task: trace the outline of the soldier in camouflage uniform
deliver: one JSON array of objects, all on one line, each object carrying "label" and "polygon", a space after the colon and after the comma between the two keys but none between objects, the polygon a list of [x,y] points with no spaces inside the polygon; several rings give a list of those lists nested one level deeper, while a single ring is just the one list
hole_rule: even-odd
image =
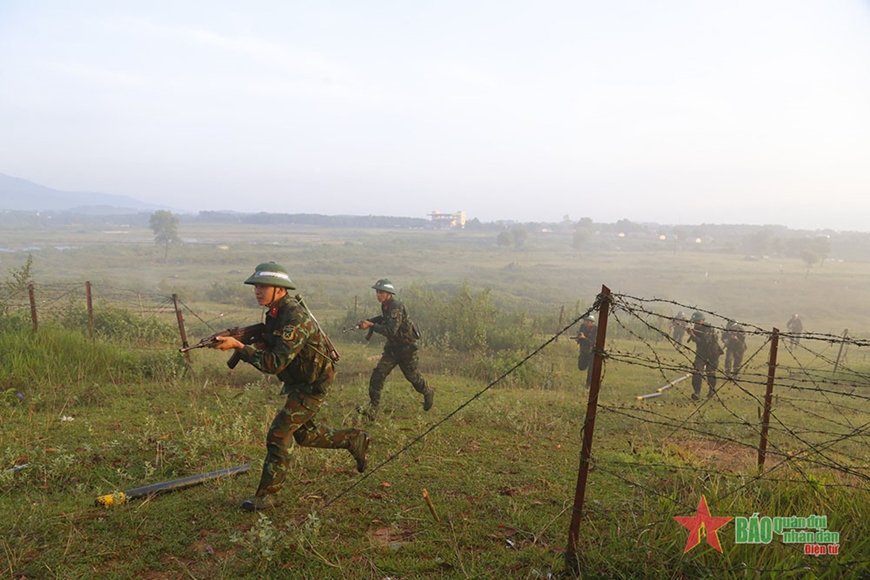
[{"label": "soldier in camouflage uniform", "polygon": [[673,331],[673,340],[678,344],[682,344],[683,338],[685,334],[687,326],[687,322],[682,311],[677,313],[675,318],[670,321],[670,325]]},{"label": "soldier in camouflage uniform", "polygon": [[597,337],[597,326],[593,315],[587,314],[582,320],[576,336],[571,338],[579,344],[580,348],[578,358],[578,369],[586,372],[585,387],[591,388],[591,382],[594,354],[594,349]]},{"label": "soldier in camouflage uniform", "polygon": [[736,379],[742,363],[743,357],[747,347],[746,344],[744,330],[737,321],[729,320],[722,334],[722,340],[725,352],[725,372],[728,377]]},{"label": "soldier in camouflage uniform", "polygon": [[287,397],[284,406],[276,415],[269,429],[266,441],[267,451],[260,482],[255,495],[241,504],[242,509],[252,511],[275,506],[274,494],[282,488],[290,453],[291,436],[299,446],[333,449],[347,449],[356,461],[357,470],[362,473],[366,466],[366,454],[370,441],[369,435],[357,429],[335,430],[316,425],[313,420],[327,394],[328,388],[335,376],[334,361],[321,329],[300,300],[290,295],[287,290],[295,289],[285,269],[274,262],[259,264],[245,283],[253,285],[258,303],[267,308],[262,342],[246,345],[231,337],[217,337],[220,343],[216,348],[223,350],[235,349],[242,360],[263,372],[276,375],[283,383],[281,394]]},{"label": "soldier in camouflage uniform", "polygon": [[705,323],[705,314],[696,311],[691,318],[691,322],[695,325],[687,329],[690,341],[694,341],[696,345],[695,349],[694,370],[692,374],[692,384],[694,392],[691,398],[695,401],[700,400],[700,394],[704,376],[706,378],[709,389],[706,398],[712,398],[715,393],[717,381],[716,372],[720,356],[723,352],[718,342],[718,337],[714,329]]},{"label": "soldier in camouflage uniform", "polygon": [[386,378],[397,365],[416,391],[424,396],[423,407],[424,411],[430,410],[434,401],[435,389],[427,384],[423,376],[419,373],[416,341],[419,337],[419,332],[411,321],[403,304],[395,295],[395,288],[388,279],[380,279],[371,287],[376,290],[377,300],[381,303],[382,315],[372,320],[363,319],[358,322],[361,329],[370,329],[386,337],[386,341],[382,355],[371,375],[369,387],[370,406],[363,412],[370,421],[376,419],[379,409],[382,388]]},{"label": "soldier in camouflage uniform", "polygon": [[797,347],[800,341],[800,335],[803,330],[802,322],[797,313],[795,314],[787,321],[787,331],[791,334],[789,342],[791,348]]}]

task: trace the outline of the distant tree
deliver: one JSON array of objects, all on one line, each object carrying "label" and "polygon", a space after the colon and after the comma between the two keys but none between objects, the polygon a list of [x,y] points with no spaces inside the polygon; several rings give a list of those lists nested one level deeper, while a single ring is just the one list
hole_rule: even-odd
[{"label": "distant tree", "polygon": [[150,227],[154,234],[155,243],[164,245],[164,262],[167,260],[169,247],[172,244],[181,242],[177,230],[178,222],[178,218],[169,211],[165,210],[157,210],[151,216],[149,222]]},{"label": "distant tree", "polygon": [[643,231],[644,227],[639,224],[637,224],[627,219],[620,219],[615,224],[618,230],[625,233]]},{"label": "distant tree", "polygon": [[587,242],[591,234],[591,220],[587,218],[582,218],[575,226],[572,239],[572,248],[579,251]]},{"label": "distant tree", "polygon": [[497,245],[502,246],[510,246],[514,244],[514,238],[510,231],[503,231],[498,234],[496,241]]},{"label": "distant tree", "polygon": [[747,253],[759,256],[765,256],[771,254],[774,243],[775,237],[772,232],[766,230],[762,230],[753,233],[747,236],[742,240]]},{"label": "distant tree", "polygon": [[819,257],[821,266],[823,266],[825,261],[830,253],[831,249],[830,238],[824,235],[822,236],[816,236],[813,240],[811,247],[812,251],[817,253]]},{"label": "distant tree", "polygon": [[524,225],[515,225],[511,230],[514,246],[518,248],[522,247],[525,243],[528,238],[528,232]]},{"label": "distant tree", "polygon": [[800,256],[802,260],[806,263],[807,269],[805,277],[808,277],[811,267],[816,263],[820,261],[820,256],[815,252],[809,249],[804,249],[800,251]]}]

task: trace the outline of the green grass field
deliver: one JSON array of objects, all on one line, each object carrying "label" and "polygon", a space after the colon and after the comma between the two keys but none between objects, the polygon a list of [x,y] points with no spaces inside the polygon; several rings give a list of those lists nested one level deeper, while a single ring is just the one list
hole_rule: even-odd
[{"label": "green grass field", "polygon": [[[365,426],[374,439],[367,473],[359,475],[348,452],[295,449],[282,507],[255,515],[237,507],[256,488],[268,424],[281,403],[278,383],[246,366],[229,375],[221,352],[194,350],[189,369],[170,343],[91,340],[75,329],[59,328],[50,317],[35,337],[28,330],[0,333],[4,363],[0,378],[0,565],[9,578],[545,578],[563,575],[587,400],[573,342],[560,338],[505,376],[532,348],[518,352],[458,352],[424,342],[420,369],[439,390],[430,413],[397,370],[387,381],[380,420]],[[370,284],[380,276],[450,294],[465,283],[476,289],[490,288],[497,307],[528,312],[532,347],[549,342],[558,329],[589,307],[604,283],[624,300],[612,317],[578,552],[584,578],[863,578],[870,574],[866,489],[870,466],[867,435],[870,413],[864,345],[850,342],[836,375],[831,368],[839,347],[823,337],[804,339],[802,349],[781,346],[765,472],[756,470],[769,346],[763,333],[750,335],[745,367],[738,381],[722,381],[716,398],[699,405],[689,401],[690,381],[681,381],[656,398],[637,400],[686,372],[690,357],[655,332],[682,305],[693,305],[768,330],[800,311],[810,333],[866,335],[864,263],[830,262],[806,275],[805,265],[774,260],[750,261],[729,252],[638,248],[580,253],[570,249],[570,239],[532,235],[525,250],[496,247],[491,233],[290,230],[264,236],[257,230],[240,229],[180,233],[196,241],[171,250],[166,264],[146,231],[127,233],[123,244],[102,241],[100,232],[85,232],[75,249],[51,249],[64,239],[32,239],[37,248],[2,255],[2,268],[15,269],[32,253],[34,279],[47,287],[91,280],[97,297],[106,288],[179,294],[190,309],[208,319],[221,308],[255,322],[259,309],[240,303],[229,307],[209,299],[213,283],[239,284],[256,263],[270,258],[285,264],[324,325],[335,330],[351,309],[373,315],[376,305]],[[705,541],[685,553],[688,531],[673,518],[694,515],[703,494],[714,517],[827,515],[827,530],[840,533],[838,555],[804,556],[802,543],[735,543],[735,521],[720,529],[721,554]],[[337,381],[317,419],[332,426],[362,425],[354,406],[367,400],[367,382],[381,345],[331,330],[342,354]],[[92,505],[100,495],[247,463],[253,467],[243,475],[108,508]],[[194,338],[209,330],[193,317]],[[10,247],[13,234],[4,231],[0,246]],[[432,499],[433,515],[422,495],[424,488]]]}]

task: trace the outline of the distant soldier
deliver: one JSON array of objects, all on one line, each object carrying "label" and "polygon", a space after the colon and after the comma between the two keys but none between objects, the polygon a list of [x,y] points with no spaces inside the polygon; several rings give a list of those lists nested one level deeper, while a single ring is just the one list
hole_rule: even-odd
[{"label": "distant soldier", "polygon": [[716,374],[719,358],[723,352],[718,342],[718,337],[714,329],[705,322],[705,316],[702,312],[696,311],[689,320],[695,325],[687,329],[689,340],[696,343],[695,350],[696,354],[693,366],[692,381],[693,391],[692,400],[696,401],[700,400],[700,394],[703,381],[705,376],[709,389],[706,398],[712,398],[716,391],[716,385],[717,381]]},{"label": "distant soldier", "polygon": [[281,394],[287,396],[284,406],[279,410],[270,427],[266,440],[267,452],[259,485],[254,496],[244,501],[240,507],[248,512],[277,506],[274,496],[283,486],[290,457],[290,446],[294,439],[299,446],[348,450],[356,462],[357,471],[363,472],[366,466],[366,454],[370,441],[369,434],[357,429],[336,430],[315,424],[313,420],[324,401],[335,375],[334,364],[327,344],[328,340],[301,300],[289,294],[288,290],[295,289],[286,270],[274,262],[256,265],[255,272],[243,283],[253,285],[257,302],[266,309],[262,342],[247,346],[235,338],[226,336],[216,337],[220,342],[215,348],[222,350],[235,349],[241,359],[264,373],[276,375],[283,383]]},{"label": "distant soldier", "polygon": [[678,344],[682,344],[683,339],[687,328],[687,321],[682,311],[681,311],[670,321],[670,325],[672,328],[672,336],[674,341]]},{"label": "distant soldier", "polygon": [[594,349],[597,337],[597,326],[593,315],[587,314],[583,318],[577,333],[578,334],[571,338],[579,344],[578,369],[586,372],[585,387],[590,389],[594,356]]},{"label": "distant soldier", "polygon": [[736,379],[742,364],[743,357],[746,350],[745,334],[744,330],[737,321],[729,320],[722,334],[722,340],[725,352],[725,373],[731,378]]},{"label": "distant soldier", "polygon": [[790,347],[796,347],[799,343],[801,334],[803,330],[802,322],[798,315],[799,314],[794,314],[787,323],[787,329],[790,334]]},{"label": "distant soldier", "polygon": [[385,336],[386,341],[382,355],[371,375],[369,386],[370,406],[363,412],[369,420],[375,420],[378,416],[382,388],[387,377],[397,365],[416,391],[423,396],[423,411],[429,411],[433,406],[435,390],[418,371],[418,349],[416,342],[420,337],[416,326],[411,320],[404,305],[395,295],[394,285],[386,278],[377,281],[372,287],[376,292],[377,300],[381,305],[382,315],[372,320],[364,319],[359,321],[359,329],[372,329],[375,333]]}]

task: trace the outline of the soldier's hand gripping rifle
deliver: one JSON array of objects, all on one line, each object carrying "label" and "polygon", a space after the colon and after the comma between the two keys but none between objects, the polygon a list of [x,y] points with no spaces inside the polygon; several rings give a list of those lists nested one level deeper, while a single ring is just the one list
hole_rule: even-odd
[{"label": "soldier's hand gripping rifle", "polygon": [[[211,335],[202,339],[195,345],[179,349],[181,353],[200,348],[215,348],[220,342],[217,337],[231,337],[236,339],[243,344],[253,344],[257,342],[262,342],[262,337],[265,327],[264,323],[258,323],[249,326],[241,327],[234,327]],[[238,351],[234,351],[226,365],[233,370],[241,359]]]},{"label": "soldier's hand gripping rifle", "polygon": [[[363,319],[374,324],[382,324],[385,320],[382,314],[371,318]],[[356,325],[343,329],[343,334],[349,331],[362,329],[362,327],[358,322]],[[365,341],[369,341],[373,335],[374,331],[374,327],[370,326],[365,337]]]}]

